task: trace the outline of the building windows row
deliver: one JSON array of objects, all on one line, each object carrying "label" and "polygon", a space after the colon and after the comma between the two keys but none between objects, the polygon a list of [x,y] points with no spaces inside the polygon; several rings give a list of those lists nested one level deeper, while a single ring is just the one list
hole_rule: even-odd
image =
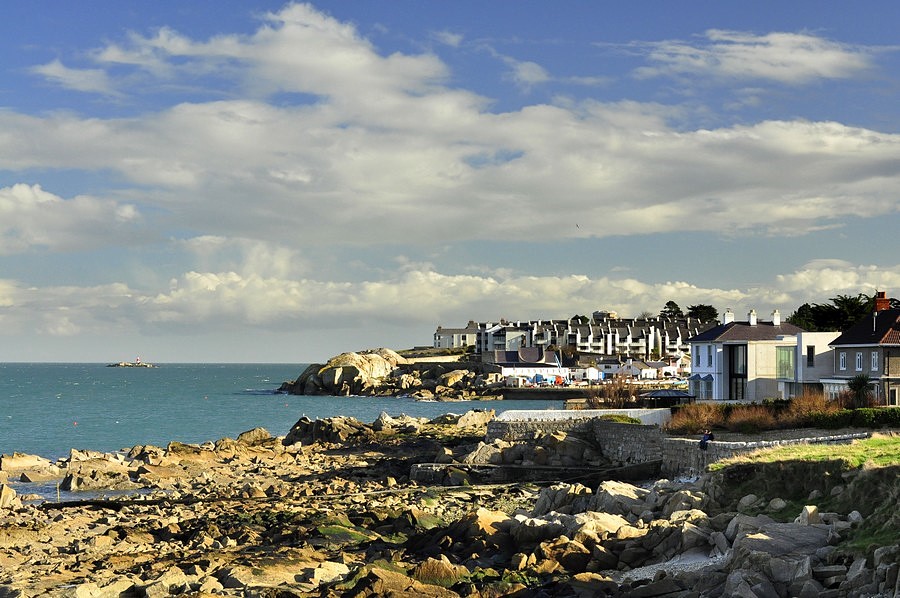
[{"label": "building windows row", "polygon": [[[878,352],[874,351],[871,354],[870,370],[874,372],[879,371],[879,356]],[[863,352],[855,352],[855,371],[859,372],[863,372]],[[842,351],[838,356],[838,368],[843,371],[847,370],[847,353]]]}]

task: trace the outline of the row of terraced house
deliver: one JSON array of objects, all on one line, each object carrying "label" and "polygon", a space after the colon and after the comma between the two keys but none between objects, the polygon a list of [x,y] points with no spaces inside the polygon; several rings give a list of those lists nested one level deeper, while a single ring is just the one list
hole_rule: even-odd
[{"label": "row of terraced house", "polygon": [[809,332],[782,320],[778,310],[773,311],[770,320],[760,320],[753,309],[748,313],[746,321],[736,321],[732,310],[726,310],[721,323],[685,318],[676,319],[658,318],[621,319],[608,312],[595,312],[586,323],[582,319],[484,322],[469,322],[465,328],[436,328],[433,346],[437,348],[472,347],[483,361],[496,363],[497,356],[528,355],[536,363],[563,365],[553,348],[571,347],[577,351],[581,368],[613,361],[623,364],[636,360],[669,360],[683,363],[678,373],[688,377],[690,392],[699,399],[758,401],[769,398],[789,398],[810,390],[824,393],[833,398],[848,388],[848,382],[856,376],[865,375],[870,379],[876,403],[900,407],[900,309],[892,309],[884,292],[877,292],[873,314],[844,332]]}]

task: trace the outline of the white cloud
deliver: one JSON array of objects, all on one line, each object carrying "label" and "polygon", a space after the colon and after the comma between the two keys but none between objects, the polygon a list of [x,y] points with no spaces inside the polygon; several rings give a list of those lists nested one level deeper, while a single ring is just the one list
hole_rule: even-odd
[{"label": "white cloud", "polygon": [[60,60],[56,59],[46,64],[33,67],[32,72],[43,76],[49,80],[65,88],[82,92],[97,93],[105,95],[116,96],[120,95],[113,87],[107,73],[101,69],[73,69],[62,64]]},{"label": "white cloud", "polygon": [[505,56],[504,60],[511,69],[509,77],[517,85],[527,90],[537,85],[545,83],[551,80],[549,73],[540,65],[531,61],[518,61]]},{"label": "white cloud", "polygon": [[[225,64],[228,75],[257,90],[303,92],[321,99],[317,103],[277,106],[255,99],[180,104],[136,119],[81,118],[69,113],[38,117],[0,111],[0,168],[111,170],[124,178],[127,192],[142,206],[158,207],[190,235],[235,236],[301,247],[305,245],[392,243],[399,239],[415,244],[450,243],[471,239],[542,238],[547,207],[578,221],[579,226],[557,227],[558,237],[627,235],[677,231],[738,234],[799,235],[841,226],[849,218],[876,218],[898,213],[898,201],[888,190],[900,187],[900,136],[829,122],[771,121],[706,130],[676,128],[668,122],[678,117],[678,109],[654,104],[561,101],[498,114],[486,112],[486,99],[440,85],[447,68],[432,55],[382,55],[352,27],[306,5],[288,5],[251,35],[222,35],[198,42],[164,28],[148,38],[133,33],[126,48],[111,46],[96,55],[109,63],[136,65],[169,77],[187,76]],[[779,64],[797,81],[812,71],[842,77],[863,66],[866,54],[805,34],[752,35],[711,30],[708,45],[695,53],[721,72],[780,73]],[[539,65],[510,59],[522,84],[535,85],[550,77]],[[660,58],[695,54],[689,48],[660,54]],[[783,52],[782,65],[769,57]]]},{"label": "white cloud", "polygon": [[[789,118],[702,127],[685,125],[688,108],[636,101],[606,102],[568,98],[498,111],[490,99],[449,84],[457,79],[434,54],[383,53],[351,26],[307,5],[290,5],[265,17],[254,33],[195,39],[166,28],[101,48],[90,55],[100,69],[70,69],[58,61],[34,70],[74,89],[129,97],[156,83],[154,101],[136,117],[85,116],[63,111],[31,115],[0,109],[0,169],[28,181],[56,175],[102,179],[107,196],[63,192],[55,184],[19,184],[0,189],[0,254],[131,245],[149,238],[157,264],[136,249],[120,260],[129,272],[91,273],[95,280],[129,281],[82,287],[0,280],[0,334],[200,334],[210,330],[327,331],[377,325],[384,331],[459,325],[471,319],[562,317],[606,307],[627,314],[658,311],[666,300],[765,312],[873,288],[900,289],[899,269],[817,261],[750,287],[728,288],[693,283],[691,256],[683,256],[667,282],[628,263],[626,254],[599,256],[610,276],[573,274],[561,252],[559,276],[524,276],[521,271],[534,252],[583,251],[592,244],[567,243],[573,238],[639,236],[666,261],[672,246],[658,249],[652,234],[793,236],[896,218],[900,210],[900,135],[834,122]],[[652,46],[653,75],[668,73],[750,81],[742,90],[756,102],[767,95],[766,83],[854,77],[872,65],[870,52],[806,34],[751,34],[711,31],[701,43],[669,42]],[[497,54],[526,89],[562,82],[539,64]],[[497,255],[468,250],[471,239],[493,248],[515,239],[517,255],[504,244]],[[194,85],[203,92],[190,101],[171,91]],[[575,76],[563,82],[598,85],[607,79]],[[462,37],[445,31],[436,36],[447,44],[461,43]]]},{"label": "white cloud", "polygon": [[436,40],[445,45],[450,46],[455,48],[460,46],[464,39],[464,35],[444,30],[442,31],[434,32],[432,35]]},{"label": "white cloud", "polygon": [[142,220],[135,206],[86,196],[80,196],[67,200],[43,190],[40,185],[21,184],[0,188],[0,255],[18,253],[41,248],[56,251],[79,249],[109,245],[117,245],[135,240],[135,228]]},{"label": "white cloud", "polygon": [[703,42],[668,41],[641,45],[648,48],[648,59],[658,65],[637,69],[636,76],[643,77],[682,75],[697,75],[717,78],[770,80],[789,85],[803,84],[820,79],[844,79],[858,76],[872,68],[871,54],[867,50],[832,41],[806,33],[773,32],[763,35],[728,30],[708,30]]}]

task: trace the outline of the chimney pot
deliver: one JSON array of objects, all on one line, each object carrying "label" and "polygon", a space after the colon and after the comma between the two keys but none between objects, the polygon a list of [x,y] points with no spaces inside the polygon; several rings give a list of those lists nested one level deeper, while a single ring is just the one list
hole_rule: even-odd
[{"label": "chimney pot", "polygon": [[772,320],[773,326],[780,326],[781,324],[781,320],[780,313],[778,309],[775,309],[772,313]]},{"label": "chimney pot", "polygon": [[885,310],[890,309],[890,299],[886,295],[886,291],[877,291],[875,297],[875,304],[874,308],[876,312]]},{"label": "chimney pot", "polygon": [[723,315],[723,324],[728,324],[734,322],[734,314],[730,307],[726,309]]},{"label": "chimney pot", "polygon": [[756,326],[757,324],[757,314],[755,310],[756,309],[751,309],[749,313],[748,314],[748,321],[750,326]]}]

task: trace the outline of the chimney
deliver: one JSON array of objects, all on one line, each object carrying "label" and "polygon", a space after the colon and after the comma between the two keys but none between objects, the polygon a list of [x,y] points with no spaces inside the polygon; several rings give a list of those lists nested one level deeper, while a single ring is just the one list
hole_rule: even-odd
[{"label": "chimney", "polygon": [[723,324],[728,324],[734,322],[734,314],[730,307],[726,309],[723,315]]},{"label": "chimney", "polygon": [[748,322],[750,326],[756,326],[757,324],[757,314],[755,310],[756,309],[751,309],[749,313],[748,314]]},{"label": "chimney", "polygon": [[890,309],[890,299],[886,297],[886,291],[876,291],[875,298],[875,302],[874,311],[877,312],[885,310]]},{"label": "chimney", "polygon": [[780,326],[781,324],[781,320],[780,313],[778,309],[775,309],[772,313],[772,322],[773,326]]}]

